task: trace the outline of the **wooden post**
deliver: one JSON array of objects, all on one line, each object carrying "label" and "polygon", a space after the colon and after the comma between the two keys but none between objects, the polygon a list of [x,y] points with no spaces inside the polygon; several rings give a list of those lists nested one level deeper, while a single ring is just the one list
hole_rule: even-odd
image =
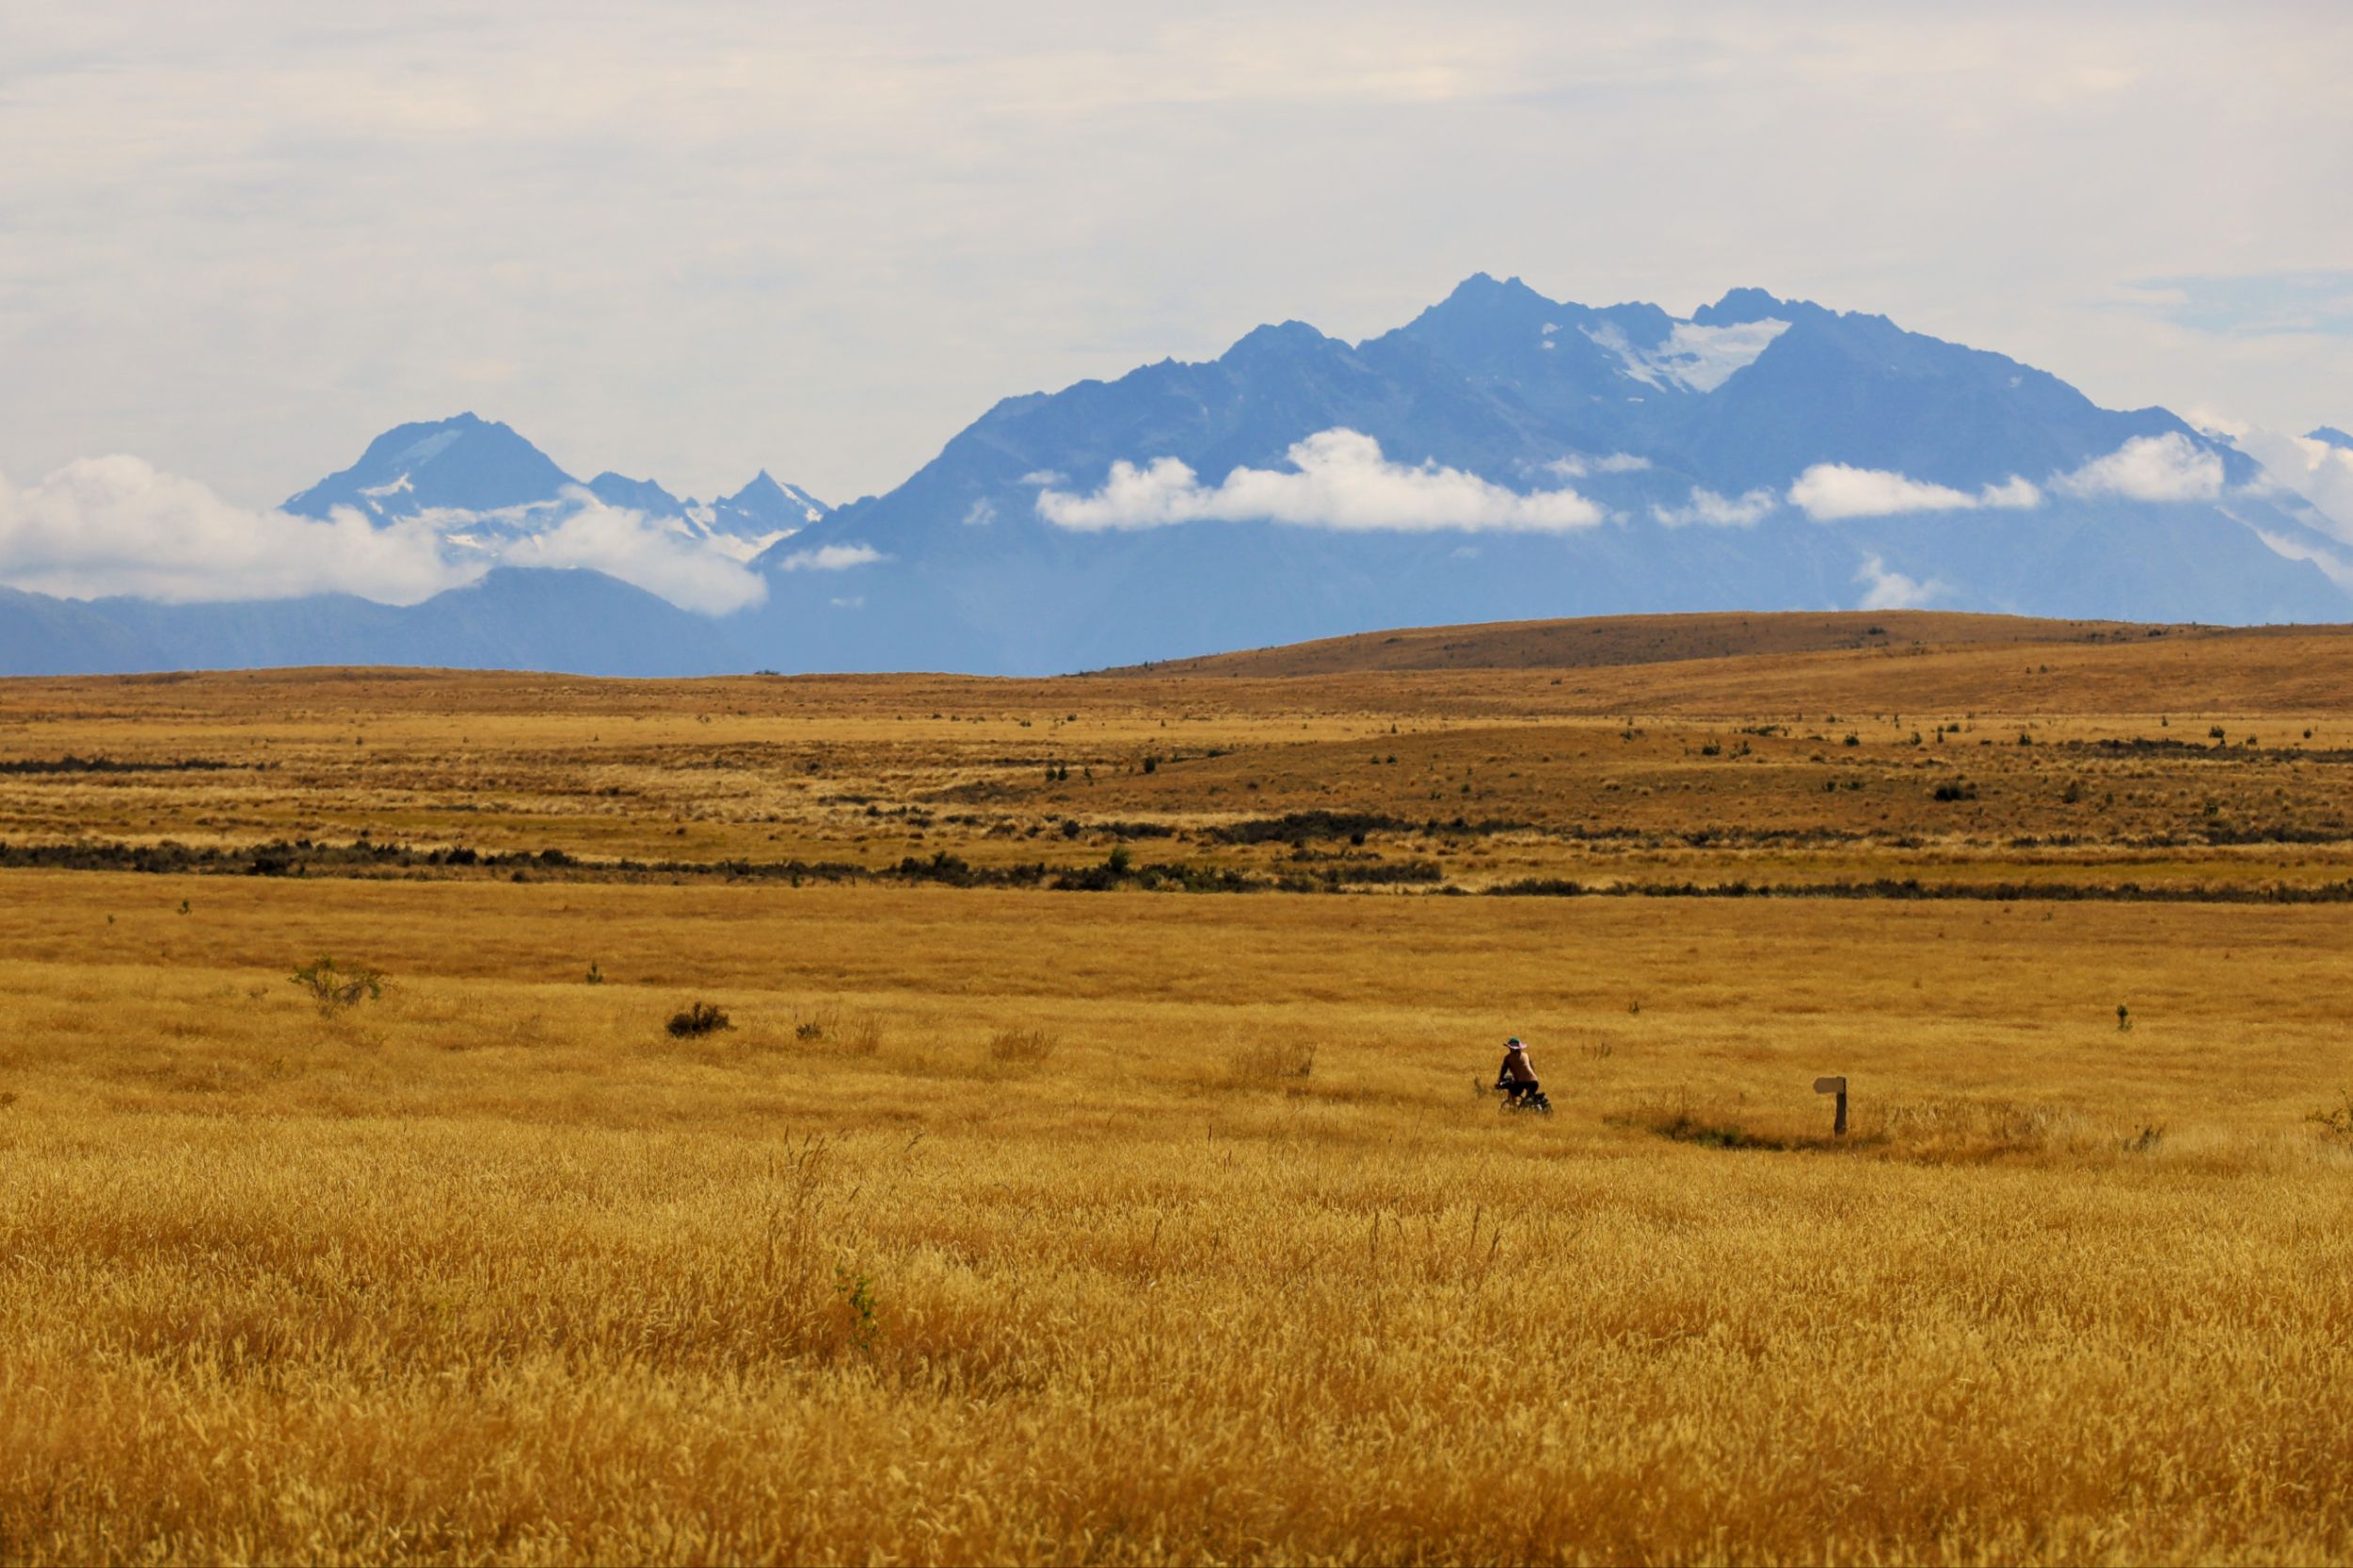
[{"label": "wooden post", "polygon": [[1848,1112],[1848,1080],[1844,1076],[1827,1077],[1816,1079],[1814,1086],[1817,1095],[1835,1095],[1835,1112],[1833,1131],[1834,1136],[1844,1136],[1847,1130]]}]

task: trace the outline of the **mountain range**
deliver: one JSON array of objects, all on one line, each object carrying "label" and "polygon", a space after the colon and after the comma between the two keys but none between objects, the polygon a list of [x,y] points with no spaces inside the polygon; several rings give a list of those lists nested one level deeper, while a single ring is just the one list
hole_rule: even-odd
[{"label": "mountain range", "polygon": [[[833,508],[763,472],[734,495],[705,504],[614,472],[577,481],[508,426],[469,415],[385,432],[354,463],[283,503],[285,517],[398,536],[473,582],[403,607],[344,595],[201,604],[0,593],[0,669],[14,673],[315,663],[528,666],[609,674],[682,674],[757,667],[1037,673],[1120,664],[1394,626],[1643,612],[1928,606],[2054,616],[2232,623],[2353,620],[2353,520],[2320,489],[2161,408],[2106,410],[2050,373],[1858,314],[1740,288],[1682,318],[1644,303],[1589,309],[1480,274],[1396,330],[1351,344],[1296,321],[1255,328],[1214,360],[1160,363],[996,404],[895,489]],[[2353,439],[2325,426],[2295,447],[2353,473]],[[705,575],[681,591],[680,561]]]},{"label": "mountain range", "polygon": [[491,552],[496,543],[542,531],[576,508],[582,497],[643,515],[674,534],[708,544],[727,555],[746,560],[796,530],[822,520],[829,508],[797,487],[778,483],[764,470],[735,494],[709,503],[678,498],[656,483],[604,471],[586,482],[578,481],[504,424],[484,421],[470,411],[443,421],[400,425],[374,440],[357,462],[288,499],[281,509],[296,516],[325,520],[348,507],[377,526],[415,518],[446,522],[440,536],[457,552]]}]

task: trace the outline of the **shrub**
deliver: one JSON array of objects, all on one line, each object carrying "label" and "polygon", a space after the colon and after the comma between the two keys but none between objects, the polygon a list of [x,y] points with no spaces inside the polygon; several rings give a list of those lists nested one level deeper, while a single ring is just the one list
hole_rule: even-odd
[{"label": "shrub", "polygon": [[987,1043],[987,1055],[993,1061],[1005,1064],[1034,1064],[1048,1061],[1059,1048],[1059,1037],[1043,1030],[1001,1029],[993,1033]]},{"label": "shrub", "polygon": [[697,1038],[720,1031],[732,1029],[731,1021],[724,1010],[709,1002],[697,1001],[686,1009],[673,1015],[666,1024],[667,1032],[674,1038]]},{"label": "shrub", "polygon": [[323,1016],[330,1016],[365,1000],[381,998],[387,978],[381,970],[355,964],[339,968],[331,957],[324,955],[294,971],[290,981],[306,990]]},{"label": "shrub", "polygon": [[2320,1128],[2323,1135],[2337,1143],[2353,1144],[2353,1090],[2340,1094],[2339,1104],[2332,1108],[2326,1108],[2310,1112],[2305,1119]]}]

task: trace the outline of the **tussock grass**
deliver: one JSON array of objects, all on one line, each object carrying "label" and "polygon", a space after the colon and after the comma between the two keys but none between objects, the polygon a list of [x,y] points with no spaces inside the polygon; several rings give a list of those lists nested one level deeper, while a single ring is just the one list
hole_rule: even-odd
[{"label": "tussock grass", "polygon": [[[2339,1079],[2344,931],[2316,909],[2099,908],[2067,923],[1819,905],[1433,902],[1337,918],[1320,901],[327,883],[224,886],[192,922],[168,886],[109,929],[142,881],[57,872],[0,907],[0,1539],[15,1561],[170,1558],[1286,1560],[2340,1559],[2353,1548],[2345,1300],[2353,1157],[2302,1118]],[[282,954],[362,932],[402,985],[330,1018],[283,981]],[[1503,1021],[1530,1040],[1559,1114],[1510,1119],[1463,1091]],[[658,1026],[693,969],[728,1000],[729,1043],[668,1040]],[[1677,1102],[1783,1149],[1684,1144],[1612,1117]],[[1833,1159],[1814,1074],[1851,1075],[1856,1133]],[[1060,1043],[1017,1074],[965,1045],[977,1027]],[[577,984],[581,925],[641,984]],[[1600,1016],[1622,1048],[1602,1059],[1568,1048]],[[2105,1000],[2134,995],[2137,1028],[2120,1036]],[[835,1049],[865,1023],[889,1048]]]},{"label": "tussock grass", "polygon": [[1262,1039],[1229,1047],[1225,1059],[1228,1075],[1234,1081],[1244,1083],[1275,1083],[1287,1080],[1305,1080],[1313,1076],[1318,1047],[1314,1042],[1292,1039]]},{"label": "tussock grass", "polygon": [[1049,1061],[1060,1048],[1059,1036],[1044,1029],[1000,1029],[991,1034],[985,1048],[988,1058],[996,1063],[1023,1065],[1034,1065]]}]

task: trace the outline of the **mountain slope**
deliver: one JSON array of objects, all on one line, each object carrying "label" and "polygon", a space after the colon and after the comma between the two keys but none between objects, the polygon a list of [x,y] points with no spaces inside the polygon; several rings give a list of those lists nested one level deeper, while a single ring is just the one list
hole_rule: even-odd
[{"label": "mountain slope", "polygon": [[724,626],[600,573],[575,570],[498,568],[473,584],[402,608],[344,595],[231,603],[163,604],[124,598],[74,602],[0,588],[0,671],[12,675],[134,673],[148,671],[368,664],[546,670],[584,675],[691,676],[743,670],[746,663]]},{"label": "mountain slope", "polygon": [[374,440],[355,463],[286,500],[281,509],[296,515],[326,519],[335,507],[349,507],[375,521],[387,521],[439,508],[487,512],[556,502],[562,490],[577,483],[540,451],[504,424],[484,421],[470,411],[447,420],[399,425]]}]

